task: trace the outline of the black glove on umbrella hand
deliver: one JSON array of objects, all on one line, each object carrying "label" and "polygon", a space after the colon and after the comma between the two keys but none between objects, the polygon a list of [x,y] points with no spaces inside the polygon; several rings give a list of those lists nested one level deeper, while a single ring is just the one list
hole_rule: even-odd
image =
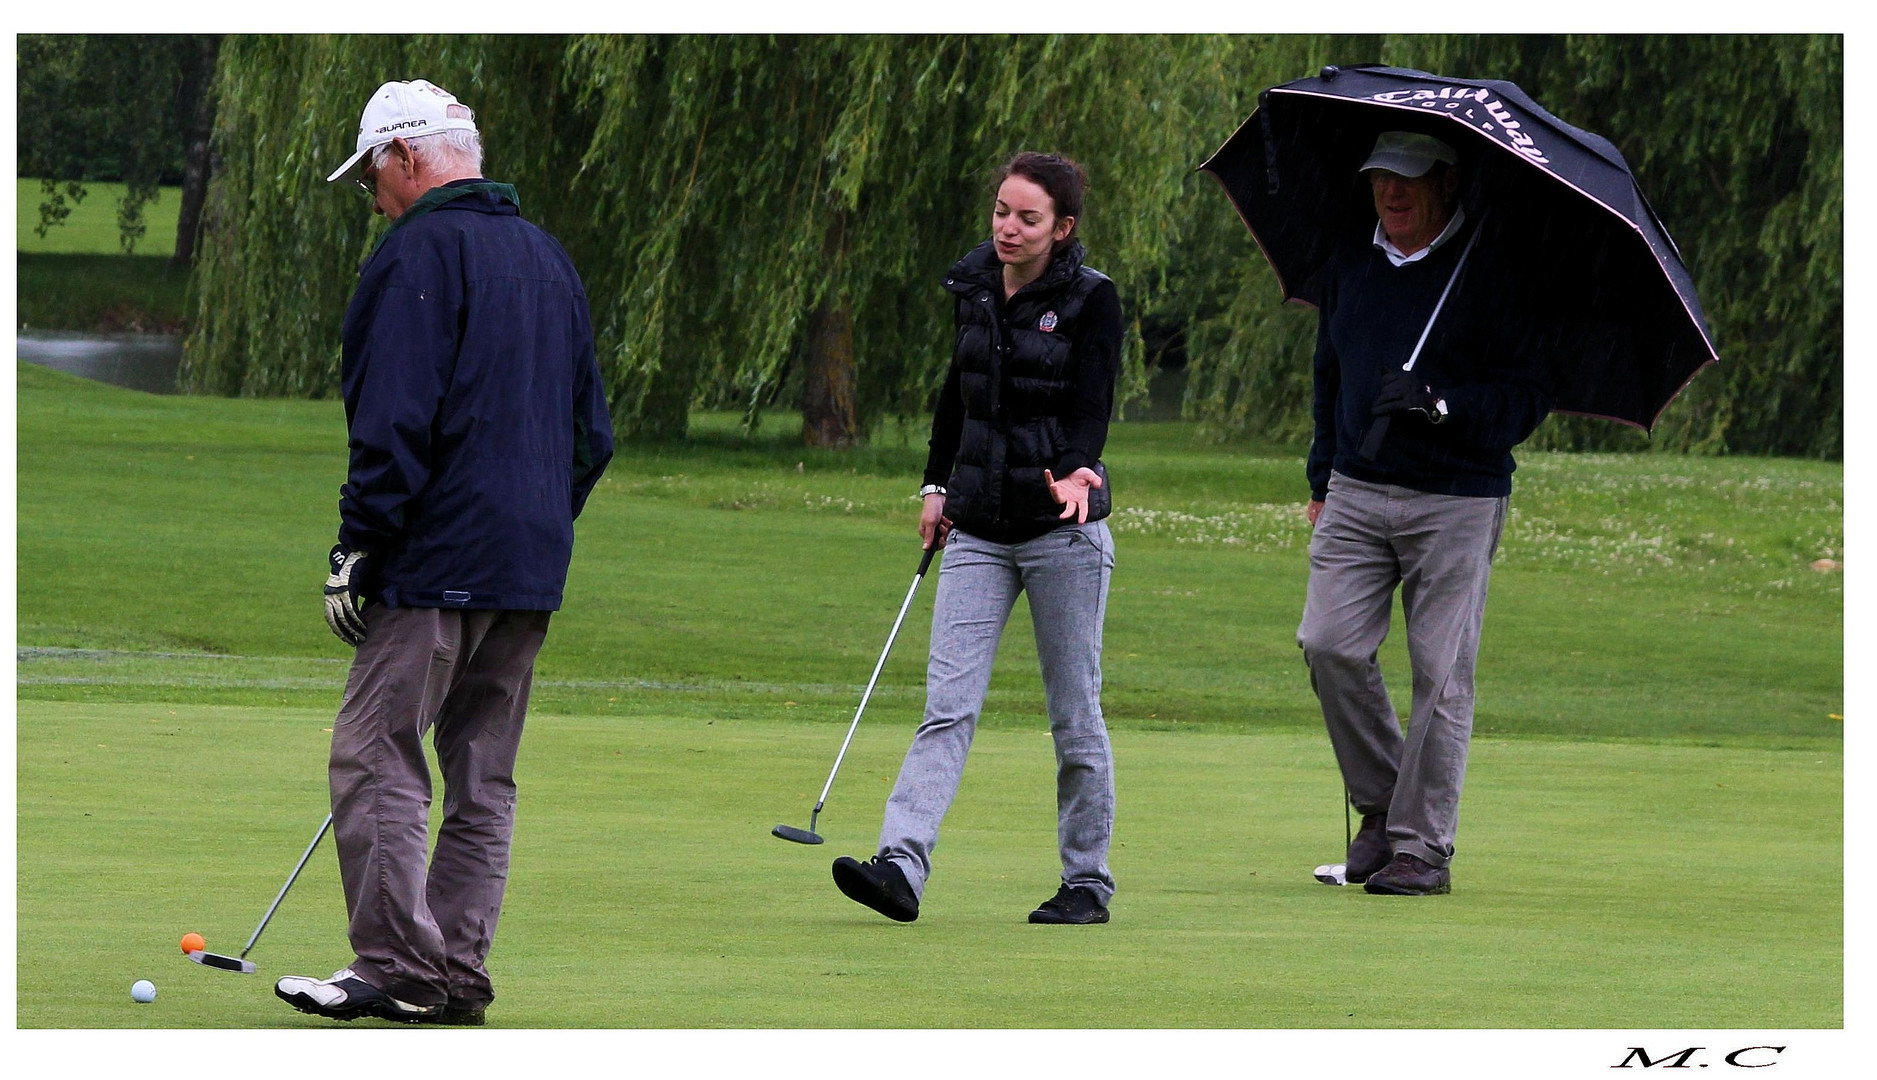
[{"label": "black glove on umbrella hand", "polygon": [[367,627],[362,615],[363,598],[358,591],[363,579],[358,564],[366,556],[366,552],[350,551],[342,545],[335,545],[329,554],[331,571],[324,587],[326,620],[333,633],[349,645],[356,647],[365,641]]},{"label": "black glove on umbrella hand", "polygon": [[1441,396],[1420,380],[1414,372],[1392,367],[1384,377],[1381,389],[1372,407],[1372,415],[1380,416],[1409,411],[1420,412],[1435,424],[1441,422],[1446,416],[1436,407]]}]

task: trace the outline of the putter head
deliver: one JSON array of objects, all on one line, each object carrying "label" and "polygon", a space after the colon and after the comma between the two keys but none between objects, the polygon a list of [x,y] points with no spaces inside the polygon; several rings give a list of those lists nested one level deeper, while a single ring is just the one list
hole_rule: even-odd
[{"label": "putter head", "polygon": [[805,845],[818,845],[824,842],[822,837],[812,831],[801,829],[784,824],[779,824],[772,830],[772,834],[778,838]]},{"label": "putter head", "polygon": [[1316,867],[1314,874],[1315,879],[1321,883],[1334,886],[1347,886],[1346,864],[1328,864]]},{"label": "putter head", "polygon": [[256,971],[255,963],[244,959],[200,951],[192,951],[185,954],[188,959],[203,966],[244,973],[252,973]]}]

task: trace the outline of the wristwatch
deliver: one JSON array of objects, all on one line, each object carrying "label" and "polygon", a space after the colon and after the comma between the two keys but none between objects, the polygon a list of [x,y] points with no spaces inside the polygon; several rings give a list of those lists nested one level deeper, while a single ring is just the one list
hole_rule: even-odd
[{"label": "wristwatch", "polygon": [[932,494],[947,495],[947,490],[944,486],[935,484],[929,484],[922,487],[918,493],[918,498],[922,499]]}]

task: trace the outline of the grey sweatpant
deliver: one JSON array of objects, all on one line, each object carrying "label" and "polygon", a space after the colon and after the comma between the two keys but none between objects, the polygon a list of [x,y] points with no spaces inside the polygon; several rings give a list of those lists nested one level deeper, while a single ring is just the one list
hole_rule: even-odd
[{"label": "grey sweatpant", "polygon": [[1100,707],[1100,660],[1105,603],[1114,562],[1112,537],[1104,521],[1060,527],[1029,541],[1005,546],[954,530],[945,548],[934,606],[925,716],[910,746],[886,808],[878,850],[898,864],[916,895],[923,895],[940,824],[955,797],[987,690],[999,639],[1019,593],[1028,592],[1057,761],[1058,833],[1063,883],[1092,889],[1106,906],[1116,887],[1106,862],[1114,816],[1113,758]]},{"label": "grey sweatpant", "polygon": [[[494,935],[506,884],[516,791],[513,774],[536,659],[551,612],[441,610],[373,605],[367,609],[368,637],[357,650],[334,729],[329,768],[335,841],[348,913],[354,972],[374,986],[413,1005],[486,1003],[495,996],[484,964]],[[422,740],[431,729],[445,786],[444,815],[427,871],[424,865],[432,784]]]},{"label": "grey sweatpant", "polygon": [[[1435,866],[1446,866],[1453,856],[1459,805],[1473,721],[1475,665],[1493,557],[1504,525],[1506,498],[1447,496],[1361,481],[1333,472],[1327,498],[1311,539],[1308,594],[1298,636],[1352,805],[1362,814],[1386,813],[1391,850],[1412,854]],[[1405,736],[1385,688],[1377,654],[1389,628],[1393,592],[1400,585],[1414,692]]]}]

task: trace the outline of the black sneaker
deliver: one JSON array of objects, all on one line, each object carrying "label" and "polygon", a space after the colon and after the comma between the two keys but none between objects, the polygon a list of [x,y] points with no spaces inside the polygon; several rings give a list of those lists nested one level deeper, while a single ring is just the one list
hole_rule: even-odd
[{"label": "black sneaker", "polygon": [[1406,853],[1398,853],[1388,865],[1368,878],[1364,886],[1367,893],[1394,895],[1437,895],[1451,893],[1450,874],[1448,867],[1434,867],[1416,856]]},{"label": "black sneaker", "polygon": [[876,854],[866,864],[847,856],[839,858],[832,865],[833,879],[844,895],[896,921],[908,923],[917,919],[919,903],[903,873],[891,860]]},{"label": "black sneaker", "polygon": [[1063,883],[1055,896],[1030,913],[1028,922],[1038,924],[1069,924],[1082,925],[1107,923],[1109,919],[1108,909],[1102,904],[1093,890],[1085,887],[1072,887]]},{"label": "black sneaker", "polygon": [[1348,846],[1346,856],[1346,880],[1350,883],[1364,883],[1369,877],[1387,866],[1393,856],[1386,832],[1386,813],[1363,815],[1360,829]]},{"label": "black sneaker", "polygon": [[471,1002],[452,999],[438,1013],[421,1019],[421,1023],[443,1026],[484,1026],[487,1002]]},{"label": "black sneaker", "polygon": [[362,1017],[374,1017],[401,1022],[420,1023],[440,1015],[447,1006],[441,1005],[424,1006],[414,1005],[394,998],[358,977],[349,967],[322,981],[308,976],[286,976],[277,981],[275,994],[301,1012],[347,1022]]}]

